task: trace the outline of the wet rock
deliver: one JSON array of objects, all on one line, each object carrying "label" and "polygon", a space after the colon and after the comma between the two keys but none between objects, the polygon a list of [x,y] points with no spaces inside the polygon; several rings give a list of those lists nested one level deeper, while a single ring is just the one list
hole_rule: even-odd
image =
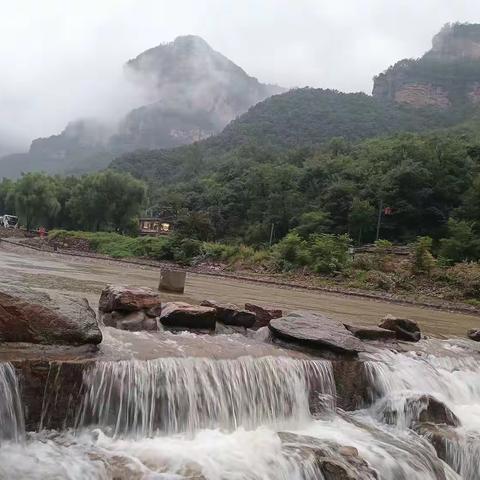
[{"label": "wet rock", "polygon": [[480,342],[480,329],[469,329],[467,333],[468,338],[469,338],[474,341]]},{"label": "wet rock", "polygon": [[382,321],[380,322],[379,327],[385,329],[393,331],[396,333],[397,339],[402,340],[416,342],[420,341],[421,335],[420,328],[416,322],[408,319],[398,318],[391,315],[386,315]]},{"label": "wet rock", "polygon": [[332,365],[337,397],[337,406],[343,410],[348,411],[353,411],[369,405],[372,397],[372,387],[364,363],[357,360],[333,360]]},{"label": "wet rock", "polygon": [[364,351],[365,349],[361,341],[345,328],[341,322],[334,320],[323,315],[310,312],[293,312],[285,316],[271,321],[269,327],[273,335],[282,340],[311,348],[320,351],[327,351],[349,356],[357,356],[360,351]]},{"label": "wet rock", "polygon": [[459,436],[452,426],[444,425],[438,425],[431,423],[419,423],[414,426],[414,430],[420,435],[427,439],[431,443],[440,459],[447,462],[448,460],[448,455],[449,445],[456,444],[459,442]]},{"label": "wet rock", "polygon": [[268,306],[262,306],[250,303],[245,303],[245,310],[252,312],[256,315],[256,320],[252,328],[254,329],[258,329],[262,327],[268,326],[270,321],[276,318],[282,318],[283,314],[282,310],[274,307]]},{"label": "wet rock", "polygon": [[164,305],[160,318],[160,321],[164,326],[174,328],[182,328],[204,330],[214,330],[216,325],[216,311],[213,307],[199,306],[195,306],[182,302],[169,302]]},{"label": "wet rock", "polygon": [[213,308],[216,310],[217,320],[223,324],[238,327],[251,328],[254,324],[256,320],[256,316],[254,313],[244,310],[233,304],[220,304],[211,300],[205,300],[200,305]]},{"label": "wet rock", "polygon": [[303,459],[304,467],[307,469],[310,464],[321,479],[328,480],[378,480],[378,473],[358,454],[358,450],[354,447],[341,445],[333,441],[328,441],[306,436],[282,432],[278,434],[282,441],[282,449],[288,455],[294,455]]},{"label": "wet rock", "polygon": [[42,298],[42,303],[32,303],[34,296],[19,297],[0,292],[0,341],[7,342],[22,342],[58,345],[74,345],[99,344],[102,340],[102,334],[99,328],[95,313],[90,307],[86,299],[80,299],[64,296],[58,304],[51,301],[50,297]]},{"label": "wet rock", "polygon": [[[380,415],[385,422],[391,424],[396,424],[400,417],[406,422],[406,427],[411,428],[418,422],[426,422],[438,425],[446,425],[456,427],[460,425],[460,421],[452,411],[442,402],[430,395],[425,394],[423,395],[415,395],[401,399],[387,399],[379,405]],[[400,407],[401,412],[397,411]]]},{"label": "wet rock", "polygon": [[143,287],[133,287],[114,285],[109,285],[102,290],[99,302],[99,309],[101,312],[108,313],[116,310],[121,311],[137,311],[145,309],[149,309],[161,305],[161,301],[160,294],[149,288]]},{"label": "wet rock", "polygon": [[158,330],[158,325],[155,319],[148,316],[145,311],[132,312],[116,311],[109,313],[103,314],[103,322],[105,326],[110,326],[118,329],[132,331],[149,331]]},{"label": "wet rock", "polygon": [[161,314],[162,309],[162,305],[160,304],[156,305],[155,306],[145,310],[146,315],[152,318],[156,318],[160,316]]},{"label": "wet rock", "polygon": [[41,360],[12,360],[19,379],[22,403],[24,407],[26,431],[35,431],[41,428],[58,430],[68,427],[73,427],[78,413],[79,402],[83,386],[83,377],[85,373],[91,366],[93,362],[84,358],[80,360],[54,361],[49,359]]},{"label": "wet rock", "polygon": [[355,336],[360,339],[367,340],[392,340],[396,339],[396,332],[382,328],[373,326],[358,326],[354,325],[344,324],[345,328],[351,332]]}]

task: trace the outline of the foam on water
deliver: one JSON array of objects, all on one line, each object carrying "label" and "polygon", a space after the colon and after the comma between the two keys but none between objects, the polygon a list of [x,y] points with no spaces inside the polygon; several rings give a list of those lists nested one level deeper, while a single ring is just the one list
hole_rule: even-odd
[{"label": "foam on water", "polygon": [[[41,432],[27,435],[26,443],[14,442],[22,436],[13,436],[0,447],[0,479],[51,480],[187,480],[324,480],[317,459],[307,450],[287,448],[279,432],[291,432],[315,450],[317,441],[338,453],[338,446],[353,446],[377,473],[379,480],[478,480],[480,476],[479,410],[480,400],[480,362],[473,356],[455,355],[453,349],[450,356],[439,356],[384,352],[374,355],[366,365],[375,394],[374,404],[368,409],[351,413],[335,412],[335,389],[331,362],[275,357],[244,357],[233,360],[217,360],[198,358],[170,358],[142,361],[97,362],[92,368],[85,371],[83,395],[80,401],[76,430],[60,432]],[[446,463],[439,459],[430,441],[408,427],[418,419],[422,405],[421,401],[406,409],[407,399],[426,394],[444,402],[461,421],[461,427],[451,427],[452,434],[445,447]],[[20,432],[18,386],[12,366],[2,364],[0,384],[9,385],[9,395],[0,398],[7,407],[1,408],[3,430]],[[386,424],[381,413],[387,407],[398,412],[391,424]],[[313,400],[319,406],[318,415],[312,416],[310,409]],[[338,455],[334,461],[344,461]]]},{"label": "foam on water", "polygon": [[480,476],[480,360],[472,356],[454,355],[455,350],[452,346],[452,355],[436,356],[429,354],[383,352],[373,356],[375,360],[367,363],[367,369],[376,392],[377,400],[371,408],[370,413],[379,420],[386,408],[397,413],[395,420],[396,429],[405,431],[417,419],[419,412],[423,407],[422,402],[407,405],[407,400],[415,396],[430,395],[444,403],[460,420],[461,426],[451,430],[449,438],[445,440],[445,461],[466,480],[478,480]]}]

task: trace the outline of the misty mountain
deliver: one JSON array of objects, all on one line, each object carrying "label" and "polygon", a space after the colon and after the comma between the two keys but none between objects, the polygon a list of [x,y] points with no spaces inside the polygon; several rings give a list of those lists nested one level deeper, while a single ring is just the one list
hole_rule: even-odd
[{"label": "misty mountain", "polygon": [[246,111],[249,107],[271,95],[284,91],[281,87],[261,83],[220,53],[215,51],[199,36],[182,36],[169,43],[148,50],[125,64],[125,73],[141,92],[148,102],[131,111],[116,125],[107,125],[94,119],[83,119],[72,122],[59,134],[33,141],[28,153],[9,155],[0,159],[0,176],[15,177],[23,171],[41,170],[50,173],[79,173],[105,168],[114,157],[122,153],[138,149],[172,148],[206,138],[220,131],[230,121]]},{"label": "misty mountain", "polygon": [[119,133],[113,140],[113,144],[123,150],[133,150],[139,148],[168,148],[200,140],[218,132],[233,119],[248,110],[248,108],[270,96],[285,91],[281,87],[263,84],[249,75],[241,68],[220,53],[215,51],[202,39],[196,36],[182,36],[167,44],[158,46],[146,51],[127,63],[126,68],[128,77],[147,91],[154,101],[129,113],[120,126]]},{"label": "misty mountain", "polygon": [[417,107],[424,107],[428,106],[443,109],[462,106],[469,107],[480,105],[480,24],[465,24],[458,23],[445,25],[442,29],[432,40],[432,48],[419,59],[405,59],[398,62],[374,78],[373,96]]}]

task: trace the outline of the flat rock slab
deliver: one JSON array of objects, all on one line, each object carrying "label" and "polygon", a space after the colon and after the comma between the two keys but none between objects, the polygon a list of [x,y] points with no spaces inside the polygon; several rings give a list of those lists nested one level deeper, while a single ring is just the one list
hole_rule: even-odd
[{"label": "flat rock slab", "polygon": [[216,325],[216,312],[215,308],[203,306],[195,306],[182,302],[169,302],[164,305],[160,317],[160,321],[165,327],[205,330],[214,330]]},{"label": "flat rock slab", "polygon": [[64,296],[58,304],[52,301],[48,295],[42,294],[36,299],[34,293],[26,291],[24,296],[21,292],[14,296],[0,291],[0,342],[24,342],[49,345],[72,345],[99,344],[102,340],[102,334],[98,325],[95,313],[90,307],[86,299],[80,299]]},{"label": "flat rock slab", "polygon": [[344,324],[345,328],[348,330],[356,337],[363,340],[396,340],[396,333],[393,331],[378,327],[372,326],[361,326],[346,324]]},{"label": "flat rock slab", "polygon": [[161,299],[159,293],[149,288],[143,287],[133,287],[117,285],[108,285],[102,291],[99,302],[99,310],[105,313],[109,313],[113,311],[137,311],[145,309],[149,309],[161,305]]},{"label": "flat rock slab", "polygon": [[286,316],[276,319],[271,320],[269,327],[273,335],[283,340],[295,343],[319,350],[325,350],[346,355],[357,356],[359,352],[366,351],[365,347],[360,340],[344,327],[343,323],[320,314],[316,314],[311,312],[292,312]]}]

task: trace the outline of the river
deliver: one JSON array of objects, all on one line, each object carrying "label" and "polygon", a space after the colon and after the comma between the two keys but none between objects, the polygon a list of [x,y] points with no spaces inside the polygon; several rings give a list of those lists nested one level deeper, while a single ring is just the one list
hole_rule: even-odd
[{"label": "river", "polygon": [[[480,472],[480,349],[464,338],[430,338],[419,341],[414,351],[395,352],[381,348],[361,355],[372,390],[371,402],[355,410],[346,412],[338,408],[333,362],[287,351],[264,343],[261,338],[236,335],[198,336],[193,334],[167,335],[157,339],[154,334],[122,332],[104,329],[104,356],[84,372],[81,394],[71,399],[76,414],[74,423],[55,430],[26,431],[19,375],[8,361],[0,362],[0,480],[341,480],[479,480]],[[475,317],[332,295],[283,289],[191,274],[187,286],[187,298],[194,300],[206,298],[241,301],[264,300],[289,310],[300,306],[371,323],[387,312],[418,317],[423,328],[429,332],[462,336],[465,328],[478,325]],[[53,293],[67,291],[97,301],[99,289],[107,282],[154,286],[159,273],[153,269],[140,269],[121,265],[1,250],[0,261],[4,281],[24,284]],[[422,421],[422,416],[430,397],[443,404],[450,425]],[[52,413],[54,392],[46,391],[42,419]],[[222,354],[214,357],[204,352],[221,347]],[[144,341],[144,345],[140,359],[136,345]],[[123,349],[121,359],[110,358]],[[312,394],[316,407],[312,411]]]}]

